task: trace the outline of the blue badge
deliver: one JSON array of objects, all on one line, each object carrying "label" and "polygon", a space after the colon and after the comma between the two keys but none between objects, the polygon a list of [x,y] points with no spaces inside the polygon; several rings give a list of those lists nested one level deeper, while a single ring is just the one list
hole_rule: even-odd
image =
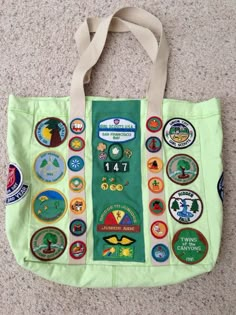
[{"label": "blue badge", "polygon": [[18,201],[19,201],[24,198],[26,194],[28,191],[28,185],[23,184],[17,192],[13,195],[9,196],[7,194],[6,200],[6,204],[9,205],[17,202]]},{"label": "blue badge", "polygon": [[49,117],[44,119],[43,119],[37,123],[35,130],[35,136],[38,142],[42,145],[46,147],[56,147],[62,144],[65,140],[67,136],[67,128],[64,122],[61,120],[57,118],[53,117]]},{"label": "blue badge", "polygon": [[160,151],[162,145],[161,140],[157,137],[149,137],[146,141],[146,147],[148,151],[152,153],[156,153],[156,152]]},{"label": "blue badge", "polygon": [[70,232],[75,236],[79,236],[83,235],[86,231],[86,224],[83,220],[79,219],[77,219],[73,220],[70,224]]},{"label": "blue badge", "polygon": [[223,172],[218,182],[218,185],[217,186],[219,195],[223,203],[224,195],[224,177]]},{"label": "blue badge", "polygon": [[152,250],[152,256],[155,261],[160,262],[166,262],[164,261],[168,260],[169,256],[169,250],[167,246],[163,244],[158,244],[154,246]]},{"label": "blue badge", "polygon": [[81,170],[84,166],[84,160],[79,156],[73,156],[69,158],[68,163],[68,168],[72,171],[77,172]]},{"label": "blue badge", "polygon": [[21,171],[19,167],[15,164],[11,163],[12,164],[9,164],[8,178],[7,183],[7,196],[9,197],[13,195],[20,190],[21,187],[23,183],[23,176]]},{"label": "blue badge", "polygon": [[34,170],[37,177],[41,180],[48,183],[57,182],[63,178],[65,174],[66,167],[65,166],[65,162],[62,156],[56,152],[50,151],[46,152],[44,152],[39,155],[36,159],[34,165]]}]

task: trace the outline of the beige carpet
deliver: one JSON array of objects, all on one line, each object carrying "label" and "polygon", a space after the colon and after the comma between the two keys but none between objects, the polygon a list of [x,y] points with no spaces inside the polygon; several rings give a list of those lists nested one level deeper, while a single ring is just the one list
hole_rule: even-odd
[{"label": "beige carpet", "polygon": [[[158,16],[164,24],[171,51],[168,82],[166,96],[170,98],[185,99],[195,101],[208,99],[214,96],[221,98],[224,133],[225,200],[224,215],[224,226],[221,252],[214,271],[181,284],[162,288],[116,289],[109,290],[81,289],[59,285],[42,279],[23,269],[17,265],[7,242],[4,226],[4,201],[7,164],[6,127],[7,98],[10,93],[25,96],[63,96],[68,94],[72,72],[78,59],[73,38],[73,33],[86,16],[104,16],[128,2],[117,0],[60,0],[0,0],[0,129],[2,133],[0,144],[1,211],[0,216],[0,313],[5,315],[38,314],[110,314],[143,314],[170,315],[174,314],[203,315],[236,315],[236,249],[235,245],[236,233],[236,208],[235,204],[236,164],[236,73],[235,69],[236,49],[235,39],[236,21],[236,0],[187,0],[183,1],[163,0],[129,1],[128,4],[143,7]],[[143,96],[150,67],[150,62],[134,38],[129,34],[110,35],[104,54],[93,72],[91,84],[86,94],[110,96],[139,97]]]}]

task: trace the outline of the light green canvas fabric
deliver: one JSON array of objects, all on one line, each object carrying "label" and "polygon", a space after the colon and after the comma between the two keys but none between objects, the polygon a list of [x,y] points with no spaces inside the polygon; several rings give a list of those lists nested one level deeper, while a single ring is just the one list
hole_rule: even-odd
[{"label": "light green canvas fabric", "polygon": [[[104,106],[108,104],[117,104],[121,101],[127,102],[127,107],[132,100],[128,99],[117,99],[98,97],[86,97],[86,131],[84,159],[86,168],[85,175],[86,187],[87,251],[86,264],[68,264],[69,254],[68,247],[60,257],[52,261],[39,261],[32,253],[30,247],[30,239],[35,231],[46,225],[35,219],[32,214],[32,201],[35,195],[44,189],[52,187],[62,192],[68,201],[69,199],[68,176],[67,172],[61,181],[52,185],[40,182],[36,177],[34,171],[34,163],[36,156],[47,149],[39,145],[35,138],[35,126],[42,119],[46,117],[56,117],[64,121],[69,129],[70,103],[70,97],[58,98],[39,97],[25,98],[11,95],[9,99],[8,114],[8,135],[7,144],[10,163],[16,163],[21,169],[25,184],[29,186],[29,190],[24,197],[15,203],[6,206],[6,230],[10,245],[18,263],[25,268],[49,280],[69,285],[83,287],[119,287],[158,286],[176,283],[212,270],[216,262],[220,246],[222,223],[222,202],[218,194],[217,185],[222,173],[222,132],[220,106],[219,100],[215,99],[198,103],[168,99],[163,99],[163,124],[175,117],[180,117],[188,121],[195,127],[196,137],[194,144],[185,149],[175,150],[163,140],[163,163],[165,168],[168,161],[173,155],[181,153],[190,155],[197,161],[199,168],[199,174],[196,180],[184,188],[197,191],[201,198],[204,207],[201,218],[187,227],[201,231],[207,240],[208,244],[208,250],[204,259],[198,263],[192,265],[183,263],[174,255],[171,243],[176,232],[187,225],[181,224],[172,218],[168,210],[166,210],[170,256],[168,265],[156,266],[152,265],[149,220],[147,174],[145,151],[145,139],[146,121],[148,105],[147,99],[138,100],[140,105],[140,111],[138,117],[140,124],[140,143],[141,185],[143,209],[142,228],[144,243],[144,249],[143,261],[127,261],[94,260],[93,207],[92,185],[93,177],[92,140],[93,129],[98,127],[92,125],[93,112],[97,102],[103,102]],[[170,197],[175,191],[182,188],[169,180],[164,168],[163,172],[165,187],[165,201],[167,206]],[[69,240],[69,209],[63,218],[52,225],[62,230]],[[51,149],[59,152],[67,162],[68,144],[66,140],[60,147]]]}]

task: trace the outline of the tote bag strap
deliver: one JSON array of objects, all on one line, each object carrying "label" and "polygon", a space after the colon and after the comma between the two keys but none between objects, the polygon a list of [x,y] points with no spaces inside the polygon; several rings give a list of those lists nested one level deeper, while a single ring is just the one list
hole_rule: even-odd
[{"label": "tote bag strap", "polygon": [[[140,25],[149,29],[154,33],[156,33],[160,36],[159,47],[155,60],[152,66],[147,92],[148,105],[150,113],[154,112],[157,114],[161,114],[162,110],[162,101],[164,94],[167,76],[167,65],[169,52],[168,47],[161,22],[153,15],[142,9],[133,7],[126,7],[119,10],[101,22],[93,39],[81,57],[79,62],[73,74],[71,88],[71,117],[75,117],[79,114],[84,117],[85,111],[85,103],[84,80],[86,74],[97,62],[102,52],[104,47],[111,22],[113,17],[117,17],[126,22],[132,22],[129,26],[133,30],[136,26],[136,24]],[[143,41],[145,41],[145,36],[143,36]]]},{"label": "tote bag strap", "polygon": [[[135,25],[135,28],[133,23],[126,22],[119,18],[113,17],[110,24],[109,28],[109,32],[127,32],[131,31],[147,53],[152,61],[154,63],[157,53],[158,46],[155,35],[148,29],[141,26]],[[100,24],[104,19],[103,18],[91,17],[93,18],[88,18],[84,21],[76,32],[74,36],[79,54],[81,56],[89,45],[91,41],[90,33],[96,33],[97,30]],[[90,79],[92,68],[86,73],[84,80],[84,84],[88,84],[90,81]]]}]

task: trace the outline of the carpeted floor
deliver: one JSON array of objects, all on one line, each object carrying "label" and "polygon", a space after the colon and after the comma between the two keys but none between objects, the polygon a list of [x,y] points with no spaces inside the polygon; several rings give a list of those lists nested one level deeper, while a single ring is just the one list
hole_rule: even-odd
[{"label": "carpeted floor", "polygon": [[[235,33],[236,25],[236,2],[232,0],[187,0],[183,1],[165,0],[130,1],[110,0],[95,1],[91,0],[49,0],[0,0],[0,129],[2,133],[0,140],[0,179],[1,197],[0,230],[1,243],[0,252],[0,313],[5,315],[38,314],[114,314],[201,315],[236,315],[236,249],[235,245],[236,233],[236,208],[234,199],[236,179],[236,73],[235,69],[236,51]],[[112,289],[81,289],[59,285],[42,279],[23,269],[17,265],[8,244],[5,233],[4,199],[7,168],[6,128],[7,98],[10,93],[23,96],[61,96],[68,95],[72,73],[78,58],[73,37],[73,33],[86,16],[104,16],[125,4],[140,6],[157,15],[164,25],[171,51],[166,97],[196,101],[205,100],[215,96],[221,99],[224,137],[225,204],[224,209],[224,223],[222,245],[217,265],[211,273],[200,276],[181,284],[162,288]],[[93,73],[91,83],[87,90],[88,95],[143,97],[150,66],[150,62],[134,38],[129,34],[110,34],[106,49]]]}]

